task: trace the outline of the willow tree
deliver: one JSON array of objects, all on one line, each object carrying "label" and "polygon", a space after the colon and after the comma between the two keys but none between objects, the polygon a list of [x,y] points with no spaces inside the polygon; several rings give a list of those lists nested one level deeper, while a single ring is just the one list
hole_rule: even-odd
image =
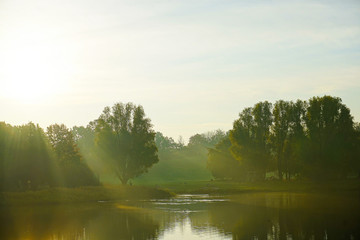
[{"label": "willow tree", "polygon": [[111,167],[114,171],[116,175],[123,184],[127,183],[129,179],[136,177],[147,171],[153,164],[158,162],[157,148],[154,140],[155,136],[155,133],[152,129],[150,119],[145,117],[145,114],[142,106],[129,103],[125,104],[121,103],[117,103],[112,107],[105,107],[102,114],[100,116],[96,121],[96,142],[98,146],[103,154],[102,157]]}]

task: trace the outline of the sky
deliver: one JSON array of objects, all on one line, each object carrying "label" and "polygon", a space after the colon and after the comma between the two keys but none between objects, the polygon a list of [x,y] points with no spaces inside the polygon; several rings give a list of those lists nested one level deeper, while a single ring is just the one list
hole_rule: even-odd
[{"label": "sky", "polygon": [[45,128],[52,123],[65,123],[68,127],[86,125],[100,115],[105,106],[111,106],[117,102],[132,102],[143,106],[146,114],[151,120],[154,129],[177,140],[180,135],[186,140],[194,134],[220,129],[227,131],[243,109],[261,101],[309,99],[314,96],[330,95],[340,97],[350,109],[355,121],[360,122],[360,1],[291,1],[245,1],[204,0],[192,1],[187,0],[175,1],[63,0],[0,0],[0,120],[15,125],[25,124],[31,121]]}]

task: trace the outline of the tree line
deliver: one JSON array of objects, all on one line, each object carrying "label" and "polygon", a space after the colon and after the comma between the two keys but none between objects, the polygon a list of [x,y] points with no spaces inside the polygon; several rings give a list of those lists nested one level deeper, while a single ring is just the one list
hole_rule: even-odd
[{"label": "tree line", "polygon": [[56,187],[54,186],[72,187],[90,185],[98,185],[99,181],[83,160],[74,141],[74,139],[69,129],[62,125],[55,124],[48,127],[47,132],[37,125],[30,123],[20,126],[12,126],[1,121],[0,126],[0,163],[1,167],[0,176],[0,189],[5,190],[35,190],[44,187]]},{"label": "tree line", "polygon": [[[106,107],[98,119],[89,123],[87,127],[76,127],[69,129],[63,124],[55,124],[48,126],[46,132],[39,126],[31,122],[25,125],[15,127],[0,121],[0,190],[33,190],[50,187],[67,187],[92,186],[101,184],[96,171],[102,168],[111,169],[123,184],[127,183],[129,179],[138,176],[158,161],[157,148],[154,141],[155,133],[152,129],[150,119],[146,118],[143,108],[130,103],[125,104],[117,103],[112,108]],[[96,162],[92,169],[87,165]]]},{"label": "tree line", "polygon": [[286,179],[299,178],[317,180],[339,179],[360,175],[360,133],[359,124],[355,124],[349,110],[342,102],[340,98],[328,96],[314,97],[306,101],[297,100],[296,102],[280,100],[272,104],[267,101],[257,103],[252,107],[246,108],[239,114],[239,118],[234,121],[233,127],[228,133],[226,137],[213,148],[209,149],[208,166],[215,178],[225,178],[243,180],[263,180],[268,172],[276,172],[276,176],[281,180]]},{"label": "tree line", "polygon": [[134,181],[136,183],[147,183],[151,182],[159,184],[166,182],[180,182],[204,180],[208,180],[212,178],[211,172],[207,168],[207,161],[208,149],[214,147],[221,139],[225,137],[225,132],[219,130],[198,134],[196,134],[190,137],[188,142],[186,145],[180,137],[176,142],[173,138],[164,136],[161,132],[157,132],[154,139],[158,149],[158,154],[160,161],[155,165],[151,169],[148,173],[141,176]]},{"label": "tree line", "polygon": [[281,180],[286,179],[303,178],[315,180],[339,179],[360,174],[360,126],[354,122],[349,110],[342,102],[340,98],[328,96],[310,98],[308,101],[278,101],[273,104],[265,101],[243,110],[233,124],[233,128],[226,133],[220,130],[191,136],[186,146],[182,139],[175,141],[159,132],[154,131],[150,119],[146,117],[142,106],[129,103],[117,103],[110,107],[106,107],[97,119],[84,126],[69,128],[62,124],[51,124],[45,131],[38,125],[30,123],[20,126],[12,126],[0,121],[0,190],[23,190],[57,186],[74,187],[100,184],[102,176],[114,174],[122,184],[126,184],[132,179],[145,173],[156,164],[150,173],[140,178],[146,181],[151,179],[165,181],[210,179],[211,175],[217,179],[230,179],[242,181],[264,180],[269,173]]}]

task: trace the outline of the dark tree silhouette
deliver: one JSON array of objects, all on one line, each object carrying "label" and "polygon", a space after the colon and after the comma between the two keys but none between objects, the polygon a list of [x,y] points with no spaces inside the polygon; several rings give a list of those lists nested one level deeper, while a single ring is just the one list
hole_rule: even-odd
[{"label": "dark tree silhouette", "polygon": [[350,114],[350,110],[343,104],[340,98],[328,96],[324,96],[322,97],[314,97],[310,99],[305,120],[306,124],[308,139],[308,157],[306,163],[305,174],[314,179],[334,178],[345,177],[354,164],[357,160],[355,153],[356,134],[354,128],[353,118]]},{"label": "dark tree silhouette", "polygon": [[268,142],[270,131],[270,127],[272,123],[272,114],[271,110],[272,106],[268,101],[258,103],[252,108],[245,108],[240,114],[238,119],[234,121],[233,128],[230,132],[230,138],[232,145],[231,150],[234,156],[240,161],[242,166],[246,168],[251,174],[248,179],[264,179],[270,158],[270,147]]}]

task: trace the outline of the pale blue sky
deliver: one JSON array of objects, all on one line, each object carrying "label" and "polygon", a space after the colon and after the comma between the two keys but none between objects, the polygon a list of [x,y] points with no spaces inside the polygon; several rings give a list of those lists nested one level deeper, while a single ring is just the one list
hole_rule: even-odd
[{"label": "pale blue sky", "polygon": [[68,126],[85,125],[99,116],[103,108],[119,101],[143,105],[147,116],[151,118],[155,130],[177,139],[180,134],[186,139],[194,134],[217,129],[229,130],[242,109],[263,100],[274,102],[279,99],[290,100],[307,99],[313,96],[326,94],[341,97],[346,105],[351,109],[356,121],[360,121],[360,1],[164,1],[33,0],[0,0],[0,120],[13,124],[22,124],[32,121],[45,127],[53,123],[64,123]]}]

